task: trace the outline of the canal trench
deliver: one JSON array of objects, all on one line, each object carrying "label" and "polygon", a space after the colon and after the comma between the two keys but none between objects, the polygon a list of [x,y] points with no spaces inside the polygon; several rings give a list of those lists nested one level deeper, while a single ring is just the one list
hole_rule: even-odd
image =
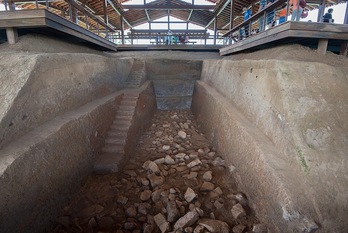
[{"label": "canal trench", "polygon": [[195,121],[190,110],[167,111],[163,110],[157,110],[152,120],[151,125],[142,135],[139,139],[134,153],[122,170],[116,173],[104,175],[90,175],[85,184],[66,207],[61,210],[61,214],[57,219],[53,233],[88,232],[113,232],[117,233],[158,232],[231,232],[235,233],[250,232],[267,232],[266,226],[258,221],[249,205],[246,196],[237,189],[233,176],[235,169],[233,165],[227,166],[224,160],[209,143]]}]

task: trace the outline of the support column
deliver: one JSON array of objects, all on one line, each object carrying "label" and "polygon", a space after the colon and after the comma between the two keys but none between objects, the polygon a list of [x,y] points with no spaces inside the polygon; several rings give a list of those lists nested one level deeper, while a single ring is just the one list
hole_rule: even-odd
[{"label": "support column", "polygon": [[217,30],[217,16],[215,16],[214,21],[214,43],[212,44],[216,45]]},{"label": "support column", "polygon": [[342,42],[340,49],[340,55],[347,56],[348,42],[348,41],[343,41],[345,42]]},{"label": "support column", "polygon": [[321,0],[321,2],[318,8],[317,22],[322,22],[325,8],[325,0]]},{"label": "support column", "polygon": [[230,23],[229,30],[232,30],[234,25],[233,26],[234,12],[234,0],[231,1],[230,17]]},{"label": "support column", "polygon": [[[108,25],[108,21],[107,8],[107,0],[104,0],[103,5],[104,17],[104,21],[106,25]],[[107,39],[108,37],[108,30],[106,26],[105,28],[105,35]]]},{"label": "support column", "polygon": [[6,28],[6,32],[7,38],[9,44],[14,44],[18,42],[18,32],[16,28]]},{"label": "support column", "polygon": [[348,2],[346,5],[346,9],[345,13],[344,22],[342,23],[347,24],[348,24]]},{"label": "support column", "polygon": [[328,39],[320,39],[318,43],[318,47],[317,52],[320,54],[325,55],[327,51],[328,43]]},{"label": "support column", "polygon": [[[121,37],[122,45],[126,44],[125,43],[124,32],[124,23],[123,16],[121,16]],[[132,39],[132,43],[133,45],[133,41]]]}]

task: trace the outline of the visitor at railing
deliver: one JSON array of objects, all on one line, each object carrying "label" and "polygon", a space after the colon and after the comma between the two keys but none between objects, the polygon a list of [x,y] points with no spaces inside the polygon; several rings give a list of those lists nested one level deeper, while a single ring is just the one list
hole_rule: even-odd
[{"label": "visitor at railing", "polygon": [[[264,16],[261,16],[258,20],[258,31],[260,32],[264,30]],[[267,0],[260,0],[259,4],[260,6],[258,11],[262,11],[266,6],[267,2]]]},{"label": "visitor at railing", "polygon": [[170,44],[171,46],[172,42],[172,34],[171,30],[168,30],[167,38],[168,44]]},{"label": "visitor at railing", "polygon": [[[252,15],[252,12],[250,8],[243,7],[244,19],[244,21],[248,20]],[[241,29],[242,34],[244,34],[245,38],[249,37],[249,29],[250,25],[248,24],[244,26],[244,33],[243,32]]]},{"label": "visitor at railing", "polygon": [[329,11],[328,12],[324,14],[323,18],[323,22],[328,23],[334,23],[334,18],[333,20],[332,15],[333,9],[331,8],[327,10]]},{"label": "visitor at railing", "polygon": [[287,13],[286,4],[279,12],[279,19],[278,24],[282,24],[282,23],[286,22]]},{"label": "visitor at railing", "polygon": [[292,10],[291,21],[300,21],[300,19],[302,15],[303,11],[306,6],[306,1],[304,0],[290,0],[290,5],[292,5]]},{"label": "visitor at railing", "polygon": [[[267,23],[266,29],[270,28],[274,26],[275,26],[275,9],[273,9],[267,14],[266,19],[266,25]],[[275,0],[270,0],[267,5],[268,5],[272,4]]]},{"label": "visitor at railing", "polygon": [[159,32],[158,31],[156,38],[156,42],[157,46],[159,44],[161,44],[161,36]]}]

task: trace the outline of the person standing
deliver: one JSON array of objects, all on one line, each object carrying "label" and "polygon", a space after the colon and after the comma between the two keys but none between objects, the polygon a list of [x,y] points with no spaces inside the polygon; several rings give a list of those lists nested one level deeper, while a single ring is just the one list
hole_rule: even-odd
[{"label": "person standing", "polygon": [[171,46],[172,43],[172,34],[171,30],[168,30],[168,41]]},{"label": "person standing", "polygon": [[327,10],[329,11],[328,12],[324,14],[323,18],[323,22],[328,23],[333,23],[334,21],[333,17],[332,19],[332,15],[333,9],[331,8]]},{"label": "person standing", "polygon": [[[252,13],[251,9],[244,7],[243,9],[244,15],[244,21],[248,20],[251,17]],[[245,37],[249,37],[249,22],[246,26],[245,24],[244,31]]]},{"label": "person standing", "polygon": [[290,5],[292,5],[292,10],[291,21],[300,21],[301,16],[304,9],[306,5],[306,1],[304,0],[290,0]]},{"label": "person standing", "polygon": [[[262,15],[258,20],[258,26],[259,32],[263,31],[264,29],[264,16]],[[261,11],[266,7],[267,1],[268,0],[260,0],[259,5],[260,5],[259,7],[259,11]]]}]

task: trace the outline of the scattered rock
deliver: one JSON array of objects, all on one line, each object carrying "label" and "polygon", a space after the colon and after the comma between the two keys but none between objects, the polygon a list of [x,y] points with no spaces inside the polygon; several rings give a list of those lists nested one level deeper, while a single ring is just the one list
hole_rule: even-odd
[{"label": "scattered rock", "polygon": [[208,171],[203,174],[203,179],[206,181],[211,181],[212,179],[212,171]]},{"label": "scattered rock", "polygon": [[239,204],[234,205],[231,210],[232,216],[233,214],[234,219],[236,219],[236,220],[241,218],[247,215],[246,214],[246,213],[244,209],[241,204],[237,203]]},{"label": "scattered rock", "polygon": [[234,226],[232,230],[233,233],[243,233],[246,228],[246,226],[242,224],[237,224],[239,225]]},{"label": "scattered rock", "polygon": [[200,219],[198,222],[198,224],[205,227],[209,232],[214,233],[228,233],[230,232],[230,228],[227,223],[219,220],[208,219],[204,218],[206,219]]},{"label": "scattered rock", "polygon": [[187,213],[182,217],[174,224],[174,230],[183,229],[187,227],[191,226],[198,220],[200,215],[198,210],[197,210],[198,208],[195,209]]},{"label": "scattered rock", "polygon": [[200,189],[200,191],[212,191],[215,187],[213,183],[204,181]]},{"label": "scattered rock", "polygon": [[163,233],[168,232],[170,229],[170,225],[166,220],[164,215],[160,213],[156,215],[155,214],[154,219],[156,224],[161,231]]},{"label": "scattered rock", "polygon": [[187,136],[186,132],[182,131],[179,131],[178,134],[179,137],[183,139],[185,139]]},{"label": "scattered rock", "polygon": [[164,163],[168,165],[172,165],[175,164],[175,161],[171,156],[167,155],[164,159]]},{"label": "scattered rock", "polygon": [[146,201],[150,199],[152,192],[151,190],[146,190],[142,192],[140,196],[140,198],[142,201]]},{"label": "scattered rock", "polygon": [[201,164],[203,163],[199,160],[201,159],[196,158],[196,159],[192,161],[188,164],[187,165],[188,168],[191,168]]},{"label": "scattered rock", "polygon": [[170,147],[169,145],[165,145],[161,148],[165,151],[167,151],[171,148]]},{"label": "scattered rock", "polygon": [[136,208],[133,206],[131,206],[127,208],[125,212],[127,216],[131,217],[135,217],[137,214]]},{"label": "scattered rock", "polygon": [[216,166],[225,166],[225,160],[224,160],[220,157],[216,157],[213,162],[213,165]]},{"label": "scattered rock", "polygon": [[169,201],[167,204],[166,210],[167,212],[167,221],[171,223],[175,222],[179,217],[179,213],[180,214],[175,201]]},{"label": "scattered rock", "polygon": [[190,203],[192,201],[197,197],[197,194],[189,187],[188,187],[184,195],[185,200]]},{"label": "scattered rock", "polygon": [[260,224],[254,224],[252,230],[253,233],[267,233],[268,231],[267,226],[264,224],[258,223]]},{"label": "scattered rock", "polygon": [[164,177],[160,176],[155,175],[157,174],[151,173],[153,174],[149,174],[148,177],[149,180],[151,184],[152,188],[162,185],[164,181]]}]

